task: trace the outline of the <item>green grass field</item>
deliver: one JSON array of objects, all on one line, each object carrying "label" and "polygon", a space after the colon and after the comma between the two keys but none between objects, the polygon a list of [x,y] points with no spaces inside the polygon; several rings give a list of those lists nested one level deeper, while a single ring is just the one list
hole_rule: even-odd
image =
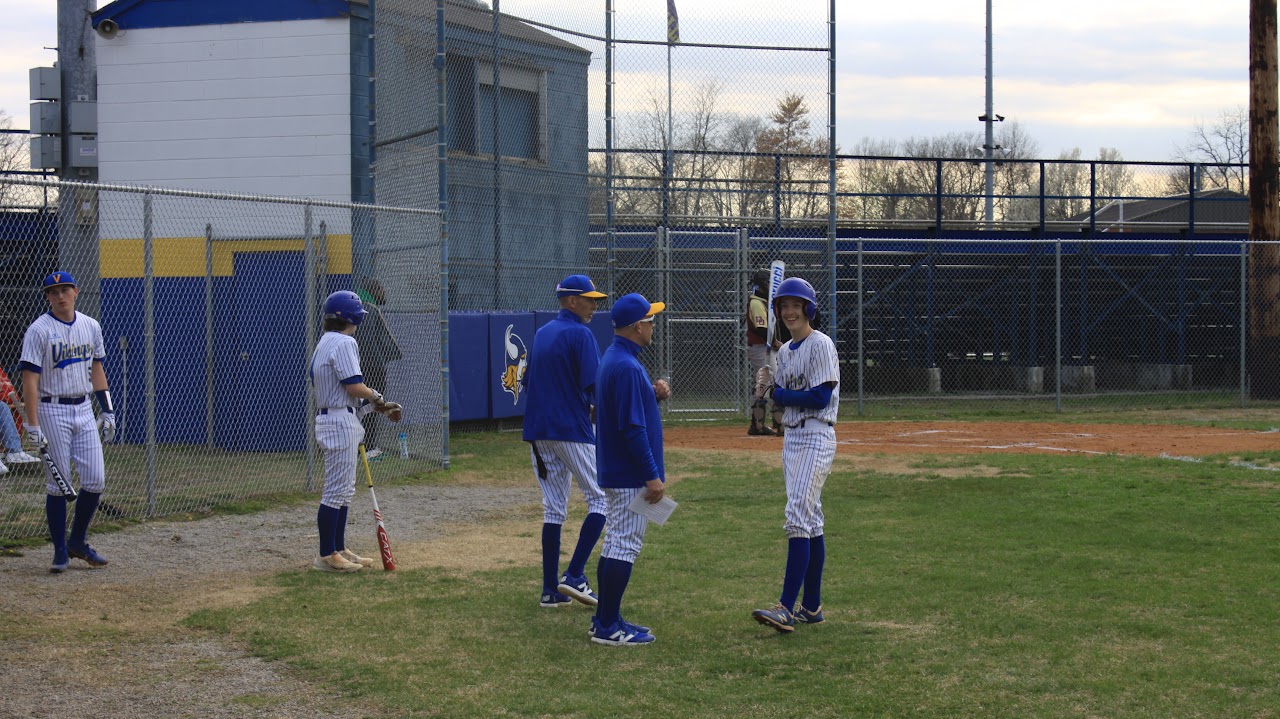
[{"label": "green grass field", "polygon": [[[904,472],[900,461],[878,468],[875,459],[839,460],[824,492],[828,554],[824,592],[827,622],[782,636],[751,621],[751,610],[773,604],[780,589],[786,542],[781,530],[784,493],[777,457],[683,450],[667,452],[672,495],[681,505],[666,527],[651,527],[623,607],[628,619],[652,626],[659,640],[649,647],[611,648],[590,644],[586,635],[590,611],[582,605],[548,611],[537,606],[539,568],[533,565],[465,572],[434,568],[340,576],[295,571],[270,580],[281,591],[243,608],[198,612],[187,624],[243,639],[259,655],[286,662],[309,677],[399,717],[1107,717],[1279,717],[1280,696],[1280,475],[1211,459],[1201,464],[1117,457],[1000,455],[920,457]],[[514,433],[456,435],[452,473],[502,486],[529,482],[527,448]],[[538,543],[537,516],[512,541]],[[1277,466],[1280,450],[1255,459]],[[479,567],[504,566],[479,555]],[[566,529],[566,553],[577,533]]]}]

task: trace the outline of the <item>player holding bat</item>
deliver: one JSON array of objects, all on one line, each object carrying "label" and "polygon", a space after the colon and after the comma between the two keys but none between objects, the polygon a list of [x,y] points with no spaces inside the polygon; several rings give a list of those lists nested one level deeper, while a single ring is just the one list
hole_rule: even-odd
[{"label": "player holding bat", "polygon": [[[51,573],[65,572],[71,558],[81,559],[94,568],[106,566],[109,562],[87,543],[87,533],[106,483],[102,444],[115,438],[114,413],[103,363],[106,351],[99,322],[75,310],[78,288],[71,274],[57,270],[44,278],[42,286],[50,311],[37,317],[25,332],[20,365],[27,420],[25,424],[28,439],[38,446],[46,467],[46,516],[54,551]],[[75,509],[69,540],[66,527],[67,503],[75,498]],[[79,473],[81,488],[78,498],[70,483],[73,463]],[[96,427],[90,394],[98,399],[101,411]]]},{"label": "player holding bat", "polygon": [[381,394],[364,383],[359,361],[359,351],[353,335],[366,314],[361,299],[352,291],[337,291],[326,297],[323,308],[325,333],[318,342],[312,358],[310,371],[317,407],[315,435],[323,454],[324,468],[324,488],[317,516],[319,535],[319,555],[312,564],[317,570],[332,572],[355,572],[375,561],[358,556],[346,547],[345,534],[349,505],[355,493],[358,456],[365,434],[360,418],[375,410],[394,422],[401,421],[402,410],[399,404],[385,401]]}]

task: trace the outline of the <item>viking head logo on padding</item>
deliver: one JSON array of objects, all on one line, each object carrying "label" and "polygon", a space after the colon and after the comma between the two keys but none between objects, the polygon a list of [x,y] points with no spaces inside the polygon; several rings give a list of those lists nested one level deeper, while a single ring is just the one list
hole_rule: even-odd
[{"label": "viking head logo on padding", "polygon": [[528,355],[526,347],[521,337],[513,332],[514,325],[508,325],[505,331],[504,339],[505,355],[504,359],[506,367],[501,380],[503,390],[513,396],[513,405],[518,403],[521,389],[521,385],[528,362]]}]

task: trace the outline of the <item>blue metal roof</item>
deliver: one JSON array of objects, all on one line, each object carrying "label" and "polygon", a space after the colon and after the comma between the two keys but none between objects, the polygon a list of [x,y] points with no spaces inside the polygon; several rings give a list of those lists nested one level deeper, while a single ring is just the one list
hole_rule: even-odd
[{"label": "blue metal roof", "polygon": [[122,29],[132,29],[189,26],[345,17],[354,14],[365,15],[368,3],[358,0],[214,0],[117,0],[92,13],[94,28],[104,19],[111,19]]}]

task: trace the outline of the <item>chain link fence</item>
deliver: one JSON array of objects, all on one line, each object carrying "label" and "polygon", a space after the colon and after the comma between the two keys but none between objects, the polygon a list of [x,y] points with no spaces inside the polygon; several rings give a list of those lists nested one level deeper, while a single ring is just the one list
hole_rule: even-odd
[{"label": "chain link fence", "polygon": [[[406,407],[405,420],[396,426],[377,416],[366,419],[366,446],[385,450],[374,470],[381,481],[446,466],[447,418],[443,415],[439,277],[441,250],[436,211],[308,200],[7,178],[75,198],[75,211],[6,213],[0,221],[0,239],[6,250],[3,280],[9,314],[3,330],[4,366],[15,383],[24,329],[47,306],[39,290],[41,277],[55,269],[70,269],[81,288],[76,309],[100,319],[106,348],[105,368],[117,407],[118,435],[105,449],[109,492],[103,510],[109,517],[136,518],[202,510],[218,504],[285,492],[318,492],[323,483],[323,465],[311,436],[316,409],[308,377],[310,352],[320,334],[321,303],[328,293],[341,289],[361,291],[372,314],[358,329],[362,366],[370,383]],[[43,465],[12,465],[0,482],[0,539],[43,534]],[[15,397],[10,417],[21,426],[21,399]]]},{"label": "chain link fence", "polygon": [[672,415],[706,419],[745,413],[750,389],[743,319],[751,274],[777,259],[786,262],[787,275],[807,278],[819,293],[820,328],[835,338],[842,365],[841,397],[860,413],[866,401],[939,398],[1012,398],[1078,405],[1143,394],[1189,404],[1213,400],[1244,404],[1247,400],[1248,316],[1266,308],[1249,307],[1249,252],[1276,248],[1278,243],[1228,239],[1170,240],[1119,235],[1086,239],[1002,238],[997,239],[842,237],[835,242],[835,265],[829,262],[830,243],[824,238],[773,234],[751,230],[639,230],[595,235],[589,271],[621,288],[666,300],[653,348],[641,356],[652,376],[669,377],[679,390],[663,407]]}]

